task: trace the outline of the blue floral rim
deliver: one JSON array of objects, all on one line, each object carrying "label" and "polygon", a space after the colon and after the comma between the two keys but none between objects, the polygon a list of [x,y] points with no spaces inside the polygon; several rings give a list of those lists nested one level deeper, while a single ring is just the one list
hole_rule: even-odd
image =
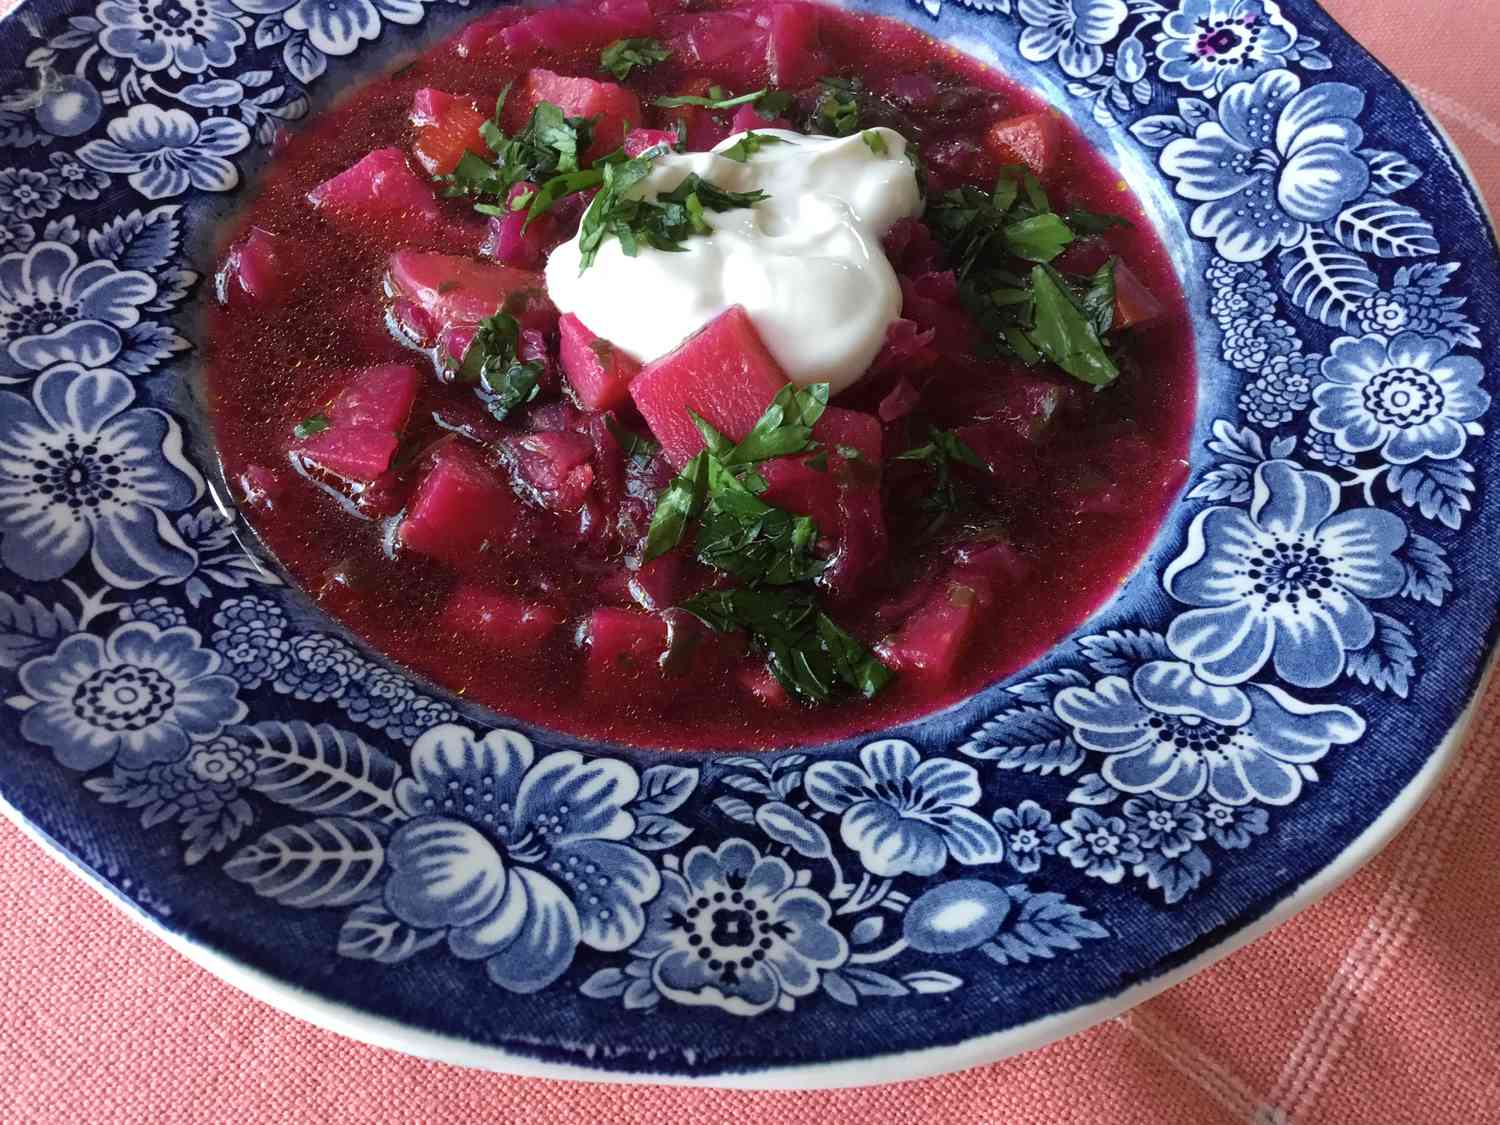
[{"label": "blue floral rim", "polygon": [[1109,1000],[1228,941],[1341,859],[1423,771],[1472,692],[1496,623],[1494,443],[1482,343],[1500,327],[1500,279],[1491,229],[1453,158],[1404,90],[1310,2],[1261,0],[872,0],[859,8],[912,21],[1047,93],[1139,187],[1194,300],[1200,387],[1190,487],[1137,573],[1116,598],[1035,667],[944,713],[866,739],[763,755],[669,755],[584,744],[473,710],[398,671],[320,616],[241,543],[213,485],[213,446],[191,395],[191,317],[215,226],[281,126],[473,14],[432,0],[33,0],[6,20],[0,71],[0,793],[32,827],[179,938],[337,1006],[515,1060],[704,1079],[799,1069],[961,1043]]}]

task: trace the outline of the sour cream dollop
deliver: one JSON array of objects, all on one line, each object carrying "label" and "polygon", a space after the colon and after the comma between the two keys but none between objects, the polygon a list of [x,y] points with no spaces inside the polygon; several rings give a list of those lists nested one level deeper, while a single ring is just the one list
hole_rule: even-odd
[{"label": "sour cream dollop", "polygon": [[630,258],[615,238],[604,241],[592,265],[581,273],[578,237],[556,248],[545,267],[548,293],[559,310],[575,314],[590,330],[643,363],[661,357],[729,307],[742,305],[789,379],[803,385],[827,381],[835,394],[857,381],[879,351],[889,325],[900,315],[901,291],[880,240],[897,220],[921,213],[922,200],[904,137],[891,129],[877,128],[846,138],[827,138],[780,130],[755,130],[758,136],[777,138],[742,161],[719,155],[746,134],[732,135],[710,152],[663,155],[633,192],[648,200],[673,189],[692,172],[728,191],[763,190],[769,198],[751,207],[706,214],[713,234],[687,239],[682,252],[664,252],[643,246]]}]

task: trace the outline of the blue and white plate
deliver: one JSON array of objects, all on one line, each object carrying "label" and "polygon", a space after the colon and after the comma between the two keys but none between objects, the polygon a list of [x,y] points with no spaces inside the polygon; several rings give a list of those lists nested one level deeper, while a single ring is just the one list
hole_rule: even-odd
[{"label": "blue and white plate", "polygon": [[593,747],[481,711],[409,678],[345,634],[243,547],[214,476],[212,441],[192,392],[194,307],[204,297],[213,232],[264,158],[273,133],[472,16],[461,0],[28,0],[0,25],[0,787],[11,814],[189,956],[273,1004],[359,1038],[442,1059],[531,1074],[780,1087],[887,1081],[968,1065],[1039,1044],[1135,1004],[1308,904],[1375,852],[1434,784],[1485,663],[1497,614],[1500,445],[1494,438],[1485,340],[1500,340],[1500,277],[1491,229],[1455,157],[1407,92],[1309,0],[865,0],[1017,75],[1071,115],[1135,186],[1169,244],[1194,305],[1200,378],[1190,484],[1120,595],[1034,667],[946,712],[869,739],[746,757]]}]

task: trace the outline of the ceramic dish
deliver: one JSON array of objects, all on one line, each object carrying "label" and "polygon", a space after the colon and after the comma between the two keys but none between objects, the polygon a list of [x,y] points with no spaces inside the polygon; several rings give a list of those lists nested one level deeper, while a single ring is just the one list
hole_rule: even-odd
[{"label": "ceramic dish", "polygon": [[[277,130],[456,29],[473,11],[414,0],[160,0],[92,5],[31,0],[0,24],[0,786],[9,814],[186,954],[260,997],[346,1034],[432,1057],[532,1075],[756,1086],[839,1085],[916,1077],[1024,1050],[1118,1012],[1237,946],[1327,891],[1390,837],[1441,773],[1487,657],[1500,590],[1492,583],[1496,461],[1481,341],[1500,330],[1495,242],[1461,166],[1405,90],[1311,3],[1262,0],[982,0],[858,6],[907,21],[1000,69],[1066,112],[1130,183],[1162,236],[1193,307],[1199,383],[1188,483],[1145,557],[1115,597],[1035,665],[933,716],[857,739],[757,754],[665,753],[585,743],[493,715],[402,674],[318,612],[239,538],[195,387],[192,338],[216,236]],[[518,905],[518,933],[567,945],[564,970],[545,983],[487,970],[454,929],[414,928],[393,913],[388,844],[422,787],[456,782],[454,762],[476,783],[558,788],[545,814],[568,818],[575,843],[608,842],[590,875],[623,921],[613,928],[554,928]],[[690,973],[682,911],[751,894],[779,936],[774,954],[734,983]],[[465,859],[496,879],[516,869],[544,902],[584,894],[553,855],[487,843]],[[862,828],[874,819],[924,862],[892,863]],[[735,947],[742,918],[725,916],[705,940]]]}]

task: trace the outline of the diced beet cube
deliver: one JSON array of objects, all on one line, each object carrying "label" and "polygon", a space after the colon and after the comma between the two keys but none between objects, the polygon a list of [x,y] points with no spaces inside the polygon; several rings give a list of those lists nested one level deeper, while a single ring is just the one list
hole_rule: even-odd
[{"label": "diced beet cube", "polygon": [[663,610],[675,604],[683,594],[690,560],[684,549],[676,548],[640,565],[630,576],[628,587],[631,596],[646,609]]},{"label": "diced beet cube", "polygon": [[827,407],[813,429],[813,437],[832,450],[841,445],[854,448],[867,463],[872,466],[877,475],[882,461],[882,428],[878,419],[869,415],[836,407]]},{"label": "diced beet cube", "polygon": [[730,134],[775,129],[791,130],[791,123],[783,118],[766,118],[759,113],[753,105],[742,105],[736,109],[731,121],[729,129]]},{"label": "diced beet cube", "polygon": [[564,622],[566,616],[555,607],[526,601],[511,595],[472,585],[461,585],[451,594],[442,611],[442,623],[449,631],[480,640],[485,644],[518,655],[529,654]]},{"label": "diced beet cube", "polygon": [[975,334],[972,320],[962,306],[955,274],[950,271],[937,271],[913,277],[899,277],[903,296],[901,313],[903,318],[913,321],[920,329],[934,331],[933,344],[942,354],[968,353],[972,350]]},{"label": "diced beet cube", "polygon": [[368,427],[331,427],[297,443],[292,449],[300,459],[336,476],[352,481],[370,482],[386,472],[400,442],[396,432]]},{"label": "diced beet cube", "polygon": [[457,97],[432,88],[422,88],[415,93],[410,120],[415,129],[413,154],[424,169],[432,176],[450,174],[467,151],[483,156],[489,150],[479,129],[490,116],[480,111],[471,100]]},{"label": "diced beet cube", "polygon": [[295,443],[292,450],[299,459],[324,471],[352,481],[370,482],[383,475],[391,463],[423,377],[419,370],[406,364],[387,364],[356,371],[326,409],[328,428]]},{"label": "diced beet cube", "polygon": [[480,254],[504,265],[531,270],[541,270],[549,252],[567,238],[551,211],[538,216],[528,222],[528,214],[522,210],[489,217],[485,238],[480,247]]},{"label": "diced beet cube", "polygon": [[985,545],[966,547],[960,553],[952,574],[953,581],[973,589],[982,608],[993,604],[995,591],[1013,585],[1026,578],[1032,571],[1031,563],[1007,542],[996,542]]},{"label": "diced beet cube", "polygon": [[432,189],[412,172],[403,153],[394,147],[374,150],[345,171],[313,188],[307,195],[308,201],[320,211],[350,222],[365,223],[373,219],[424,219],[434,221],[440,217],[437,201]]},{"label": "diced beet cube", "polygon": [[942,253],[941,249],[927,224],[916,218],[907,216],[900,219],[888,230],[882,241],[882,246],[896,273],[906,275],[918,275],[939,270]]},{"label": "diced beet cube", "polygon": [[400,362],[375,366],[355,372],[330,406],[327,416],[335,429],[365,427],[399,433],[405,426],[423,379],[423,373],[416,367]]},{"label": "diced beet cube", "polygon": [[418,304],[440,325],[474,325],[504,307],[525,326],[548,331],[556,322],[556,311],[545,295],[545,285],[541,274],[456,255],[406,250],[391,255],[388,278],[397,294]]},{"label": "diced beet cube", "polygon": [[817,525],[820,536],[832,540],[839,535],[841,522],[838,498],[838,483],[832,472],[827,469],[820,471],[800,458],[776,458],[757,467],[757,471],[768,486],[760,497],[766,504],[812,518]]},{"label": "diced beet cube", "polygon": [[769,34],[767,28],[760,25],[752,14],[744,11],[711,11],[670,17],[662,22],[665,42],[674,52],[674,58],[686,66],[697,65],[711,73],[717,82],[731,86],[736,92],[754,89],[767,83],[766,59]]},{"label": "diced beet cube", "polygon": [[670,353],[646,366],[629,384],[630,395],[650,427],[668,461],[679,469],[703,447],[703,440],[687,411],[692,410],[733,441],[743,440],[787,379],[765,346],[743,308],[734,305]]},{"label": "diced beet cube", "polygon": [[[642,112],[639,100],[633,92],[618,84],[589,78],[564,76],[543,68],[536,68],[529,72],[514,99],[514,107],[508,100],[505,110],[506,121],[512,130],[522,127],[536,105],[546,101],[559,106],[567,116],[596,117],[590,148],[579,157],[583,165],[620,147],[629,131],[642,123]],[[547,10],[539,15],[560,15],[568,9]],[[594,15],[579,12],[591,23]],[[517,25],[508,32],[518,31],[523,25]]]},{"label": "diced beet cube", "polygon": [[1117,261],[1114,270],[1115,298],[1115,316],[1113,328],[1125,328],[1156,319],[1162,314],[1163,308],[1158,300],[1123,262]]},{"label": "diced beet cube", "polygon": [[232,286],[256,303],[272,303],[283,299],[296,284],[301,272],[301,257],[289,241],[258,227],[252,227],[246,236],[229,250],[220,279],[221,300],[232,296]]},{"label": "diced beet cube", "polygon": [[901,673],[935,685],[950,682],[964,649],[979,619],[980,594],[975,585],[948,579],[941,582],[931,596],[905,621],[897,632],[878,646],[879,655],[890,666]]},{"label": "diced beet cube", "polygon": [[638,362],[591,331],[571,312],[560,319],[560,360],[563,372],[579,400],[587,409],[597,411],[617,409],[629,400],[629,385],[642,368]]},{"label": "diced beet cube", "polygon": [[593,482],[594,474],[590,461],[594,446],[587,436],[573,431],[533,433],[505,440],[504,448],[517,476],[541,506],[560,512],[577,511],[582,505]]},{"label": "diced beet cube", "polygon": [[526,17],[504,28],[489,41],[490,50],[516,54],[543,49],[559,52],[596,51],[616,39],[649,35],[652,29],[653,14],[648,0],[607,0],[596,6],[560,6],[531,11]]},{"label": "diced beet cube", "polygon": [[1053,112],[1041,111],[1007,118],[996,122],[984,133],[983,143],[990,154],[1003,164],[1022,164],[1040,179],[1045,181],[1058,161],[1064,140],[1061,122]]},{"label": "diced beet cube", "polygon": [[626,136],[624,142],[624,150],[627,157],[633,158],[650,149],[659,145],[664,145],[675,149],[678,137],[675,131],[658,129],[634,128]]},{"label": "diced beet cube", "polygon": [[886,395],[882,397],[878,405],[877,414],[882,423],[892,423],[910,415],[920,403],[920,392],[911,382],[904,378],[899,378]]},{"label": "diced beet cube", "polygon": [[498,36],[500,32],[527,17],[531,10],[518,6],[510,6],[480,17],[466,24],[455,40],[455,52],[462,57],[469,57]]},{"label": "diced beet cube", "polygon": [[666,652],[668,640],[668,621],[660,614],[606,607],[595,609],[589,617],[585,633],[587,647],[586,682],[588,691],[612,696],[627,704],[635,692],[663,684],[661,662]]},{"label": "diced beet cube", "polygon": [[797,88],[808,84],[825,72],[828,63],[820,48],[818,5],[806,3],[780,3],[771,5],[768,59],[770,80],[776,87]]},{"label": "diced beet cube", "polygon": [[821,578],[831,596],[838,600],[849,600],[857,594],[866,578],[884,565],[889,554],[889,541],[880,481],[879,462],[855,461],[837,466],[841,479],[839,493],[839,532],[837,548]]},{"label": "diced beet cube", "polygon": [[459,566],[487,546],[508,543],[518,530],[519,502],[505,481],[483,461],[477,451],[452,439],[435,456],[419,484],[396,534],[399,547]]}]

